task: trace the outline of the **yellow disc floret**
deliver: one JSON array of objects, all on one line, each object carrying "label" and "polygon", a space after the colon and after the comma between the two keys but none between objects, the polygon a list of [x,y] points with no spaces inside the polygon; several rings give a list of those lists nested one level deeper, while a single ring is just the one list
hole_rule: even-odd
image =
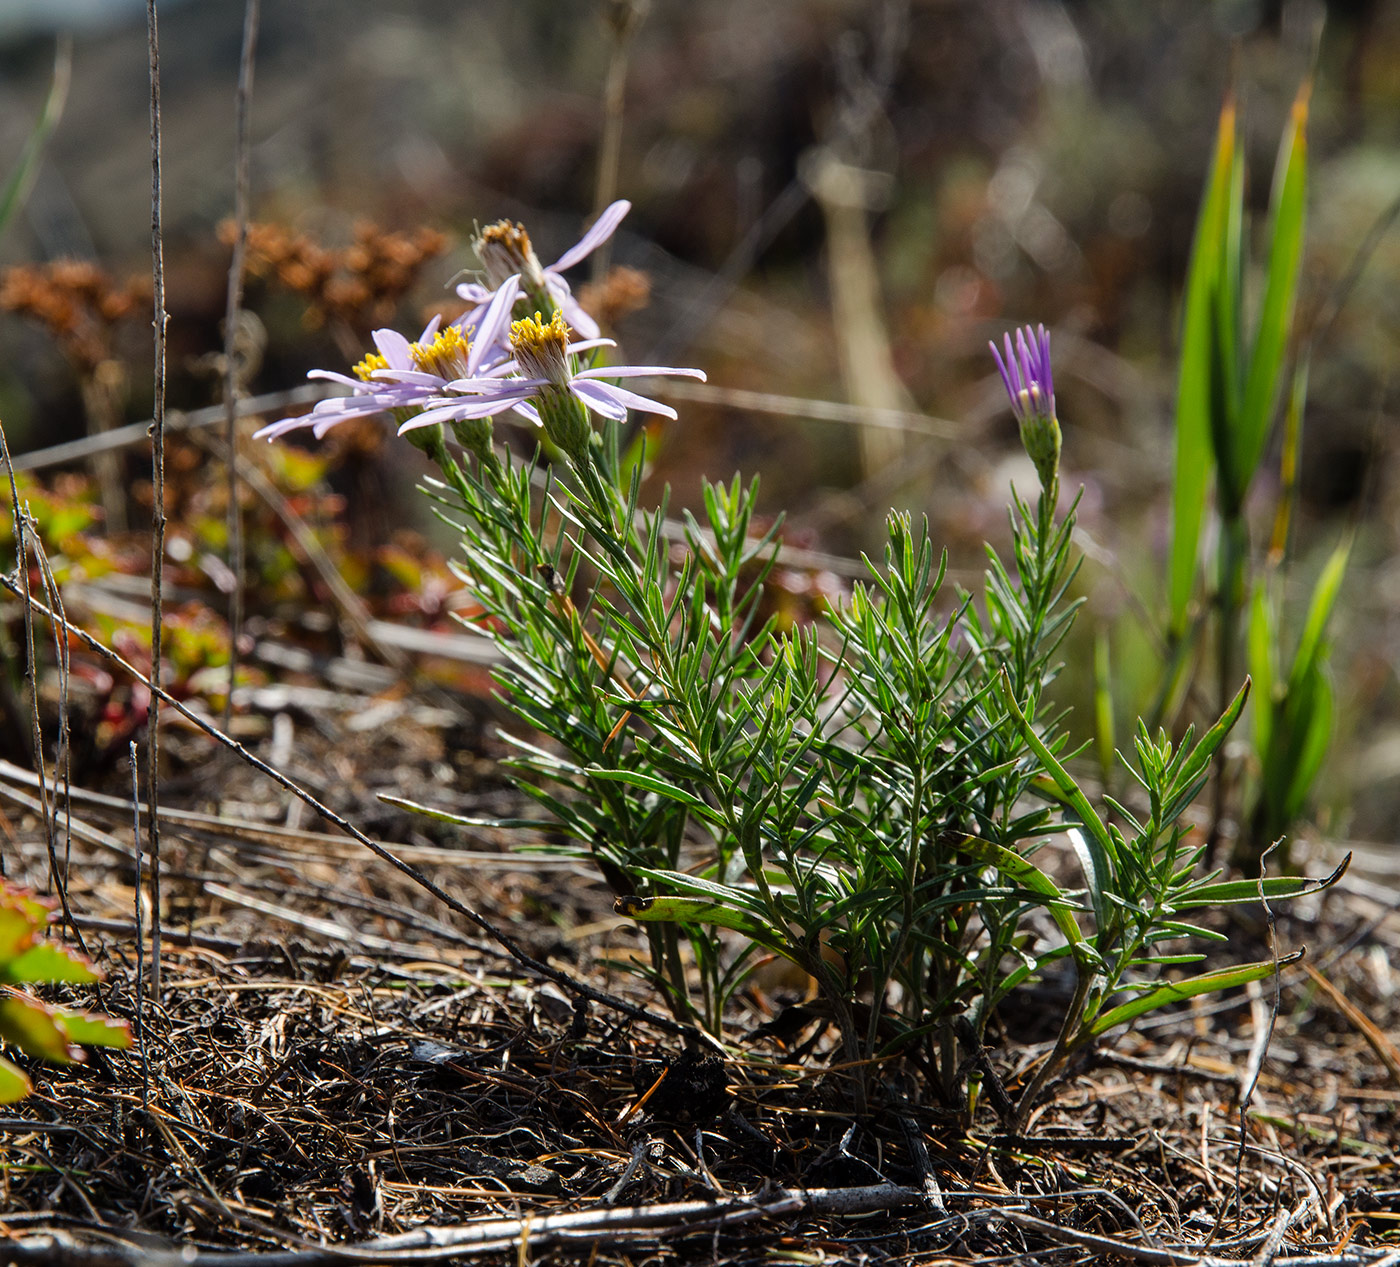
[{"label": "yellow disc floret", "polygon": [[503,220],[492,224],[481,230],[473,246],[486,271],[488,280],[493,288],[498,287],[512,274],[519,274],[523,288],[528,292],[538,291],[545,283],[543,271],[526,230],[518,223]]},{"label": "yellow disc floret", "polygon": [[569,327],[557,310],[546,323],[539,311],[533,316],[513,322],[511,326],[511,348],[522,371],[528,377],[545,379],[553,383],[567,386],[569,380],[568,357]]},{"label": "yellow disc floret", "polygon": [[449,325],[437,331],[429,342],[411,344],[410,351],[415,366],[420,370],[450,380],[469,377],[468,356],[470,348],[470,339],[457,326]]},{"label": "yellow disc floret", "polygon": [[388,363],[384,356],[376,352],[369,353],[358,363],[353,368],[353,372],[357,377],[366,382],[374,381],[372,376],[375,371],[389,368]]}]

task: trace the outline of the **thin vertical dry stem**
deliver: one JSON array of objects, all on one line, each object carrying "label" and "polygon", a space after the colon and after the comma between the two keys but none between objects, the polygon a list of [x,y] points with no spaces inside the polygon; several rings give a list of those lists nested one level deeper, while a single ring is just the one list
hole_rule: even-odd
[{"label": "thin vertical dry stem", "polygon": [[166,352],[166,317],[164,288],[161,169],[160,77],[156,0],[147,0],[152,176],[152,247],[154,362],[153,422],[151,427],[152,453],[151,675],[147,717],[147,769],[146,773],[151,887],[151,936],[152,952],[150,990],[155,999],[161,996],[160,848],[158,802],[159,719],[162,633],[162,579],[165,523],[164,502],[164,452]]},{"label": "thin vertical dry stem", "polygon": [[136,740],[129,742],[129,757],[132,798],[134,870],[133,897],[134,940],[137,951],[135,994],[135,1028],[142,1073],[142,1108],[149,1111],[149,1071],[144,1026],[144,1009],[145,1003],[142,902],[142,853],[140,817],[141,801],[139,786],[139,757]]},{"label": "thin vertical dry stem", "polygon": [[[237,402],[244,386],[235,357],[247,241],[249,206],[249,158],[248,119],[253,81],[254,59],[260,12],[260,0],[247,0],[235,103],[235,136],[234,239],[228,277],[224,338],[224,400],[226,411],[225,443],[230,459],[237,451]],[[237,466],[231,459],[226,463],[228,560],[233,582],[229,597],[229,646],[228,687],[223,714],[224,729],[230,724],[236,680],[243,613],[244,547],[238,493],[239,483]]]},{"label": "thin vertical dry stem", "polygon": [[[632,41],[645,18],[650,5],[650,0],[612,0],[608,17],[613,39],[610,61],[604,85],[603,106],[603,124],[600,142],[594,212],[595,218],[615,200],[618,185],[625,93]],[[611,239],[595,249],[592,265],[592,279],[596,285],[607,276],[611,253]]]},{"label": "thin vertical dry stem", "polygon": [[[29,543],[33,540],[36,558],[40,559],[50,610],[56,610],[57,589],[37,538],[27,531],[31,526],[26,506],[21,505],[6,436],[0,425],[0,453],[8,479],[16,552],[16,580],[24,595],[26,675],[30,690],[30,739],[46,839],[51,885],[59,897],[66,928],[83,944],[69,906],[65,870],[59,866],[56,846],[57,808],[50,797],[44,761],[42,727],[39,704],[39,678],[34,628],[34,610],[30,600],[28,557]],[[55,625],[55,638],[64,642],[64,649],[60,650],[61,696],[60,743],[66,747],[66,716],[67,682],[66,639]]]}]

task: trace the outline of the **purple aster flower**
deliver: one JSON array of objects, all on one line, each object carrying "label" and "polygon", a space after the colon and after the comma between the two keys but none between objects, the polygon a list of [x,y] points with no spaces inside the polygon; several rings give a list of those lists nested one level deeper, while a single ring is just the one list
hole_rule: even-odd
[{"label": "purple aster flower", "polygon": [[1010,333],[1004,337],[1005,359],[993,341],[990,345],[1017,420],[1023,445],[1036,466],[1043,489],[1050,490],[1056,482],[1061,448],[1061,430],[1056,415],[1048,333],[1042,325],[1033,330],[1028,326],[1017,331],[1014,351]]},{"label": "purple aster flower", "polygon": [[627,200],[618,200],[607,207],[581,239],[550,266],[541,266],[527,232],[520,224],[502,220],[484,229],[473,243],[491,286],[473,282],[459,284],[456,293],[473,307],[457,321],[465,327],[474,324],[490,301],[494,287],[499,287],[507,277],[518,274],[526,299],[542,311],[559,311],[572,329],[585,339],[598,338],[599,326],[576,301],[562,273],[584,259],[611,237],[631,206]]},{"label": "purple aster flower", "polygon": [[656,366],[613,366],[576,370],[575,353],[611,342],[603,339],[569,343],[568,327],[561,311],[546,322],[539,315],[512,323],[510,340],[515,359],[498,367],[510,377],[463,379],[448,385],[450,389],[472,393],[458,400],[438,403],[402,423],[400,433],[419,427],[513,410],[541,426],[552,441],[578,461],[586,454],[592,431],[587,418],[587,408],[615,421],[625,421],[629,408],[675,418],[677,413],[667,405],[604,380],[618,378],[669,375],[705,379],[701,370]]},{"label": "purple aster flower", "polygon": [[354,377],[323,370],[313,370],[307,376],[349,386],[352,394],[318,401],[310,414],[284,419],[260,429],[253,438],[273,439],[293,430],[310,427],[318,439],[337,424],[353,418],[389,413],[401,424],[423,410],[459,398],[467,388],[449,386],[454,383],[494,384],[507,369],[500,351],[518,290],[518,279],[509,277],[484,308],[477,339],[470,341],[458,324],[440,328],[440,318],[434,318],[414,343],[390,328],[373,332],[376,349],[354,367]]}]

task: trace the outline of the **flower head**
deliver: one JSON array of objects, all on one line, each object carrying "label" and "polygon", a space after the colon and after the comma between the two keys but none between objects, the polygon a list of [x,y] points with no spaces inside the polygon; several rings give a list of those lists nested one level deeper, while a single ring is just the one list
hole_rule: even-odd
[{"label": "flower head", "polygon": [[318,440],[333,426],[349,419],[387,413],[401,426],[427,409],[462,399],[471,389],[456,384],[479,380],[487,387],[494,385],[505,369],[500,330],[508,326],[510,310],[518,294],[518,281],[510,277],[485,306],[479,326],[467,330],[456,324],[441,328],[440,318],[434,318],[414,343],[390,328],[374,331],[375,349],[353,367],[354,377],[316,369],[307,376],[349,386],[350,395],[319,400],[310,414],[280,420],[257,431],[254,438],[274,439],[292,430],[310,427]]},{"label": "flower head", "polygon": [[1061,448],[1061,430],[1056,415],[1048,333],[1042,324],[1033,330],[1028,326],[1017,331],[1015,349],[1009,332],[1004,338],[1005,359],[993,341],[990,345],[1017,420],[1023,445],[1035,464],[1043,488],[1049,491],[1056,482]]},{"label": "flower head", "polygon": [[588,256],[611,237],[632,205],[621,199],[608,206],[581,239],[550,266],[541,266],[526,230],[517,223],[502,220],[483,229],[473,243],[485,271],[489,285],[473,282],[459,284],[456,293],[473,307],[457,322],[465,326],[473,324],[490,300],[494,288],[500,287],[509,276],[517,275],[526,299],[542,311],[560,311],[570,327],[586,340],[599,337],[599,325],[579,305],[562,273]]},{"label": "flower head", "polygon": [[403,423],[399,433],[458,419],[489,416],[512,409],[543,428],[551,440],[577,461],[583,461],[592,435],[586,411],[590,410],[615,421],[625,421],[629,408],[675,418],[677,413],[667,405],[604,380],[630,377],[683,376],[705,379],[702,370],[656,366],[610,366],[577,370],[576,353],[611,342],[603,339],[568,342],[569,326],[558,310],[547,321],[540,312],[510,325],[510,347],[514,358],[491,368],[500,377],[465,379],[446,384],[451,391],[471,394],[439,402]]}]

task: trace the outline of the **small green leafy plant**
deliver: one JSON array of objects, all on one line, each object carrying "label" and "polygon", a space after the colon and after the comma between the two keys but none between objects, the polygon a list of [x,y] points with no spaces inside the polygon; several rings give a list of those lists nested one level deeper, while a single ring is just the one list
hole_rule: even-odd
[{"label": "small green leafy plant", "polygon": [[[44,1003],[16,987],[38,983],[92,984],[102,980],[100,972],[82,956],[40,936],[53,915],[48,905],[29,894],[0,881],[0,1042],[52,1063],[66,1064],[84,1060],[81,1044],[125,1049],[132,1043],[127,1023],[104,1015]],[[11,1103],[27,1096],[33,1088],[27,1073],[0,1055],[0,1103]]]},{"label": "small green leafy plant", "polygon": [[[775,532],[754,533],[756,482],[705,483],[702,516],[641,505],[641,465],[622,443],[629,410],[672,411],[619,385],[627,377],[688,371],[599,364],[606,344],[559,274],[616,226],[619,203],[558,264],[542,269],[520,225],[491,225],[476,243],[489,286],[469,282],[460,292],[472,307],[454,326],[431,325],[416,342],[383,330],[343,396],[264,429],[269,438],[303,425],[321,432],[345,418],[386,411],[443,472],[429,489],[464,540],[460,574],[475,594],[480,626],[506,653],[499,679],[512,710],[545,740],[513,735],[521,788],[545,814],[511,826],[564,833],[574,854],[589,857],[650,940],[649,974],[677,1016],[719,1032],[729,998],[764,955],[786,958],[813,979],[818,1001],[801,1016],[833,1024],[850,1061],[902,1056],[919,1063],[946,1104],[966,1103],[966,1073],[996,1011],[1016,989],[1062,967],[1076,980],[1054,1051],[1023,1090],[1022,1114],[1066,1058],[1113,1028],[1169,1003],[1259,979],[1275,971],[1275,960],[1183,975],[1203,955],[1179,948],[1183,938],[1223,939],[1189,919],[1198,908],[1310,893],[1320,884],[1293,878],[1232,882],[1199,871],[1202,846],[1182,822],[1246,701],[1246,685],[1207,731],[1176,742],[1141,727],[1129,761],[1138,794],[1097,808],[1071,771],[1072,747],[1047,696],[1074,613],[1073,503],[1060,506],[1060,446],[1047,333],[1025,330],[996,357],[1040,485],[1034,505],[1013,494],[1009,559],[989,547],[985,593],[946,592],[944,560],[923,523],[892,513],[883,560],[823,622],[790,628],[762,615],[763,583],[780,554]],[[537,426],[555,463],[521,462],[495,443],[490,419],[511,409]],[[1054,841],[1065,843],[1059,862],[1041,864]]]}]

